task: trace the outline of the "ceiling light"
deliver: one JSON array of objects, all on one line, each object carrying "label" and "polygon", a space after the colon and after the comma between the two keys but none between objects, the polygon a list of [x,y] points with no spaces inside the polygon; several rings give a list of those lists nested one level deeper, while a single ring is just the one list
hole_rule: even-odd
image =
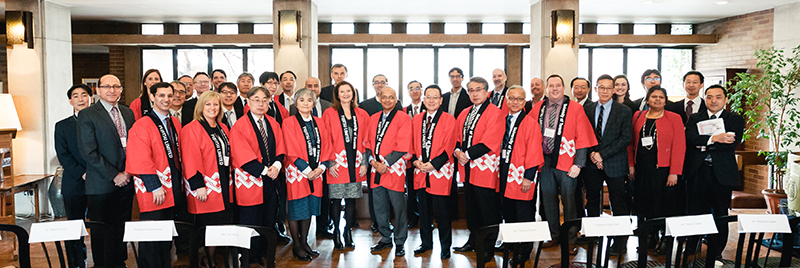
[{"label": "ceiling light", "polygon": [[717,1],[716,4],[720,5],[724,5],[729,3],[729,1]]},{"label": "ceiling light", "polygon": [[655,3],[652,1],[642,1],[641,3],[647,5]]}]

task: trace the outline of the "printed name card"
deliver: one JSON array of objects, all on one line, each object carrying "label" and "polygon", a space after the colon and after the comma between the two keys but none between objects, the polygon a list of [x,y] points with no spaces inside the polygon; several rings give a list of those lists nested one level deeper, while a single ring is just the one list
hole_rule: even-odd
[{"label": "printed name card", "polygon": [[502,241],[506,243],[535,242],[540,241],[551,240],[549,227],[546,221],[540,222],[507,223],[499,224],[499,231],[497,241]]},{"label": "printed name card", "polygon": [[738,233],[759,233],[763,232],[778,233],[791,233],[791,229],[787,215],[758,214],[754,215],[750,214],[740,214],[738,217]]},{"label": "printed name card", "polygon": [[633,235],[633,229],[630,216],[616,216],[614,217],[587,217],[582,219],[582,233],[587,237],[618,236]]},{"label": "printed name card", "polygon": [[78,240],[83,236],[88,236],[88,233],[85,227],[83,220],[70,220],[66,221],[57,221],[41,223],[33,223],[30,230],[29,243]]},{"label": "printed name card", "polygon": [[206,226],[206,233],[205,246],[232,246],[250,249],[251,237],[259,236],[258,232],[251,228],[232,225],[223,225],[219,226]]},{"label": "printed name card", "polygon": [[172,236],[178,236],[178,234],[173,220],[161,220],[155,221],[133,221],[125,223],[125,227],[123,241],[126,242],[145,242],[168,241],[172,241]]},{"label": "printed name card", "polygon": [[714,234],[718,233],[714,219],[711,214],[707,214],[703,215],[675,217],[666,218],[666,235],[676,237],[680,237],[696,235]]}]

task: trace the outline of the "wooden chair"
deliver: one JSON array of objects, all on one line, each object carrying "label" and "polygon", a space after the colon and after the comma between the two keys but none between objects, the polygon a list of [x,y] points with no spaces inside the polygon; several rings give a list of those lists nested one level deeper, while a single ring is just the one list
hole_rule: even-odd
[{"label": "wooden chair", "polygon": [[18,261],[21,268],[31,268],[30,254],[29,235],[27,231],[23,228],[19,226],[15,225],[5,224],[0,224],[0,231],[11,232],[15,234],[18,242],[18,247],[19,257]]}]

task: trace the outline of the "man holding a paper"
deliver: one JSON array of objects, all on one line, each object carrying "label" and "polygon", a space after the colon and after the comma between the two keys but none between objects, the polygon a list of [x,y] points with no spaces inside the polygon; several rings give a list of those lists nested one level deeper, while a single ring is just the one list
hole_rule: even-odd
[{"label": "man holding a paper", "polygon": [[[716,217],[726,216],[730,207],[732,189],[740,185],[735,156],[735,150],[741,141],[744,127],[744,120],[740,115],[724,110],[727,100],[724,88],[720,85],[712,85],[706,91],[706,103],[708,111],[704,113],[696,113],[690,116],[686,125],[687,151],[685,174],[688,182],[689,204],[689,214],[695,215],[711,213]],[[726,245],[728,230],[727,225],[722,225],[717,235],[710,236],[709,247],[709,254],[719,258]],[[716,121],[715,126],[702,128],[703,123]]]}]

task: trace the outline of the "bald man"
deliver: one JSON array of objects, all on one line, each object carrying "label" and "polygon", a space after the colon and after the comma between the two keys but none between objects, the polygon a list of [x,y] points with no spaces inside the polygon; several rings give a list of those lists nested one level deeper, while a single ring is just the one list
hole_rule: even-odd
[{"label": "bald man", "polygon": [[525,111],[529,112],[535,104],[543,99],[544,95],[544,84],[542,79],[536,77],[531,80],[530,91],[532,95],[532,99],[526,103],[525,107]]},{"label": "bald man", "polygon": [[494,85],[494,89],[491,93],[490,97],[492,104],[502,109],[505,103],[506,96],[508,88],[506,85],[507,77],[504,71],[498,68],[493,70],[492,75],[492,81]]}]

